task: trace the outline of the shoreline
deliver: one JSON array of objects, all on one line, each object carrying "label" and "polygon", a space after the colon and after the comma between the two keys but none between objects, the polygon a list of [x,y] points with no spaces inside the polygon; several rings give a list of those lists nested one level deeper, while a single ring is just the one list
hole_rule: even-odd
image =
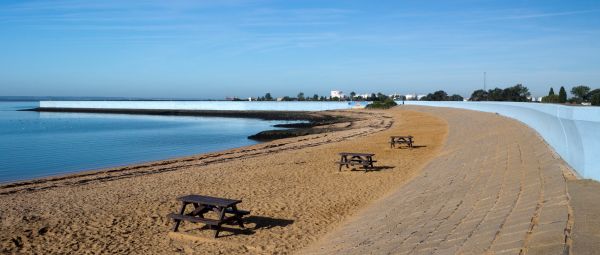
[{"label": "shoreline", "polygon": [[[23,111],[50,112],[85,113],[114,114],[125,114],[163,116],[221,117],[232,118],[248,118],[266,120],[295,121],[307,121],[307,123],[278,124],[273,127],[286,128],[273,130],[275,129],[264,130],[258,133],[248,136],[249,139],[261,142],[270,141],[278,139],[288,138],[335,131],[340,131],[351,127],[351,123],[359,118],[352,118],[334,114],[338,110],[316,111],[277,111],[237,110],[170,110],[148,109],[117,109],[95,108],[52,108],[38,107],[36,108],[19,110]],[[348,125],[337,125],[346,123]]]},{"label": "shoreline", "polygon": [[[90,109],[74,109],[68,112],[111,113],[128,114],[192,116],[247,118],[255,118],[267,120],[312,120],[312,122],[304,123],[279,124],[274,126],[292,127],[284,130],[266,130],[250,136],[256,136],[262,133],[264,137],[272,134],[278,135],[280,131],[289,132],[289,136],[282,136],[271,139],[257,139],[247,138],[259,142],[254,145],[230,148],[224,150],[200,153],[157,160],[152,160],[112,167],[104,167],[96,169],[85,169],[73,172],[57,174],[27,179],[3,182],[0,183],[0,195],[10,194],[26,190],[42,190],[47,188],[31,188],[31,186],[73,180],[77,180],[81,183],[87,182],[79,179],[93,179],[100,175],[110,175],[123,172],[133,172],[137,169],[160,166],[180,162],[191,161],[203,158],[212,158],[221,155],[226,155],[232,152],[251,150],[251,148],[280,140],[302,136],[323,134],[337,132],[352,129],[354,121],[364,121],[363,115],[368,113],[346,110],[314,111],[290,111],[286,112],[278,111],[214,111],[210,110],[202,111],[183,111],[194,115],[179,115],[174,111],[151,110],[133,111],[126,109],[120,109],[114,112],[101,109],[94,109],[90,111],[84,111]],[[48,109],[34,108],[19,111],[33,111],[44,112]],[[275,146],[268,145],[265,147],[274,148],[282,145],[279,144]],[[51,110],[48,112],[64,112],[61,110]],[[164,172],[162,171],[154,171],[153,173]],[[101,177],[108,179],[115,177]],[[335,127],[341,123],[341,127]]]}]

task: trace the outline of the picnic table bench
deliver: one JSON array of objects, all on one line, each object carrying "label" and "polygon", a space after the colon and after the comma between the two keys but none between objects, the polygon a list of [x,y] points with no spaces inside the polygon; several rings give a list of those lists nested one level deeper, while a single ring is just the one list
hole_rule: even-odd
[{"label": "picnic table bench", "polygon": [[[222,198],[198,195],[187,195],[176,199],[182,202],[182,205],[179,214],[170,213],[167,216],[175,221],[175,225],[172,231],[177,232],[181,221],[188,221],[196,223],[202,223],[208,225],[211,229],[215,229],[214,237],[217,238],[222,224],[236,223],[243,229],[245,228],[243,222],[242,216],[250,214],[250,211],[237,210],[237,205],[243,201]],[[203,215],[211,211],[215,212],[219,217],[216,219],[207,218]],[[184,215],[186,207],[190,204],[194,205],[194,210]]]},{"label": "picnic table bench", "polygon": [[363,167],[366,173],[369,169],[370,169],[374,168],[373,163],[378,161],[373,160],[373,156],[376,154],[368,153],[355,153],[343,152],[338,154],[341,156],[341,160],[336,164],[339,164],[339,171],[341,171],[343,165],[347,166],[345,167],[349,169],[349,166],[359,165]]},{"label": "picnic table bench", "polygon": [[413,136],[390,136],[390,147],[391,147],[395,148],[396,144],[406,144],[410,149],[411,147],[412,149],[414,140],[413,141]]}]

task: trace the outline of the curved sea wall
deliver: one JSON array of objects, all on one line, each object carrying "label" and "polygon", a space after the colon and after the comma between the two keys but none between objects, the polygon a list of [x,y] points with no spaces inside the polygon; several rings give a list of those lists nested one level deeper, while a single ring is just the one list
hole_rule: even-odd
[{"label": "curved sea wall", "polygon": [[582,177],[600,181],[600,107],[582,107],[550,104],[505,102],[444,102],[422,101],[405,101],[405,104],[430,106],[459,108],[487,112],[497,113],[520,121],[537,131],[554,150]]},{"label": "curved sea wall", "polygon": [[210,110],[233,111],[313,111],[332,110],[356,108],[362,108],[366,105],[365,102],[298,102],[252,101],[254,102],[246,101],[40,101],[40,108],[61,108],[92,109],[133,109],[156,110]]}]

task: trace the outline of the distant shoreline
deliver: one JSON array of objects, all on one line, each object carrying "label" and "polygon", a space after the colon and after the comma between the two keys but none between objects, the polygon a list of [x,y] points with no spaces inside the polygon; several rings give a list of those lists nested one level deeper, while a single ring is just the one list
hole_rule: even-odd
[{"label": "distant shoreline", "polygon": [[285,111],[235,110],[174,110],[152,109],[118,109],[96,108],[60,108],[38,107],[30,109],[24,109],[20,111],[53,112],[90,113],[119,114],[152,115],[167,116],[186,116],[209,117],[248,118],[267,120],[300,121],[306,121],[309,123],[296,123],[275,125],[277,127],[288,128],[284,130],[266,130],[250,136],[248,138],[253,140],[264,141],[287,138],[340,130],[340,127],[330,127],[336,124],[355,121],[355,119],[340,115],[330,111]]},{"label": "distant shoreline", "polygon": [[38,108],[24,109],[20,111],[54,112],[92,113],[128,114],[149,115],[189,116],[220,117],[247,118],[253,118],[267,120],[288,120],[292,121],[296,120],[315,121],[327,121],[342,118],[333,114],[326,114],[327,111],[321,111],[317,112],[309,111],[273,111],[251,110],[180,110],[158,109],[126,109],[92,108],[74,108],[36,107]]}]

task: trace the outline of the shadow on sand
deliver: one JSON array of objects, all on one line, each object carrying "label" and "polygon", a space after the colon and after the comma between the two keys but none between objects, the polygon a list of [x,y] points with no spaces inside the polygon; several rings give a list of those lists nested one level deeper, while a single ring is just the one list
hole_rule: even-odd
[{"label": "shadow on sand", "polygon": [[[293,224],[295,220],[282,219],[260,216],[249,216],[244,218],[244,224],[246,228],[242,229],[237,227],[231,227],[234,225],[222,225],[220,231],[219,238],[224,237],[236,235],[248,235],[255,234],[256,230],[265,229],[269,229],[275,227],[284,227]],[[208,230],[212,229],[210,226],[206,225],[196,229],[199,230]]]},{"label": "shadow on sand", "polygon": [[405,146],[393,147],[396,149],[417,149],[425,147],[428,147],[425,145],[413,145],[412,148],[407,146]]},{"label": "shadow on sand", "polygon": [[391,166],[375,166],[371,168],[366,169],[368,170],[367,171],[363,168],[352,168],[348,170],[351,171],[355,171],[367,172],[371,172],[375,171],[375,172],[389,169],[393,169],[395,167]]}]

